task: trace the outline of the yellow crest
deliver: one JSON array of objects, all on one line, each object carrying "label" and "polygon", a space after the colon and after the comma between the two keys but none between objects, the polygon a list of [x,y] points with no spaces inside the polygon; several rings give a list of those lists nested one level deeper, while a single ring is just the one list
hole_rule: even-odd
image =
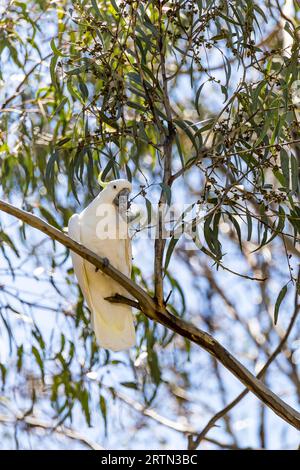
[{"label": "yellow crest", "polygon": [[97,180],[100,186],[104,189],[105,189],[105,187],[109,184],[106,182],[102,181],[102,172],[100,172],[98,176]]}]

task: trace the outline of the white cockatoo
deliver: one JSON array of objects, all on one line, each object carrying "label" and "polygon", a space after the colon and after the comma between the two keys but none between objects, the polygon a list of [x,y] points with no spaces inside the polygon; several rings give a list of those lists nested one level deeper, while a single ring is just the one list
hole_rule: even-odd
[{"label": "white cockatoo", "polygon": [[[123,178],[108,183],[95,199],[79,214],[75,214],[69,219],[68,229],[69,237],[88,248],[98,255],[108,259],[109,263],[130,278],[132,265],[131,242],[128,234],[127,221],[127,208],[128,196],[132,188],[131,183]],[[125,350],[135,345],[135,331],[131,306],[119,303],[113,303],[104,299],[118,294],[128,296],[127,292],[115,281],[78,255],[72,252],[71,254],[75,273],[84,296],[91,312],[93,329],[100,346],[115,351]]]}]

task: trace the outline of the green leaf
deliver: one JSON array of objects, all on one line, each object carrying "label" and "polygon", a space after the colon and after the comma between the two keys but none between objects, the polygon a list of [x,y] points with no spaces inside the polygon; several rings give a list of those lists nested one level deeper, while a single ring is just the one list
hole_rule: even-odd
[{"label": "green leaf", "polygon": [[222,85],[221,86],[221,90],[225,98],[224,99],[223,103],[225,103],[227,101],[228,97],[228,88],[226,86]]},{"label": "green leaf", "polygon": [[80,396],[80,401],[88,426],[91,426],[91,421],[89,405],[89,395],[87,390],[85,389],[81,391]]},{"label": "green leaf", "polygon": [[144,123],[141,120],[138,124],[138,128],[139,132],[138,131],[139,139],[141,140],[147,144],[149,143],[149,139],[145,129]]},{"label": "green leaf", "polygon": [[66,56],[68,55],[64,54],[58,50],[55,44],[54,38],[53,38],[50,43],[50,46],[52,50],[56,56],[64,57],[68,57]]},{"label": "green leaf", "polygon": [[290,158],[288,154],[285,149],[281,149],[280,152],[280,156],[281,168],[284,178],[286,187],[289,188],[290,184],[289,183],[290,176],[289,169],[289,164]]},{"label": "green leaf", "polygon": [[67,137],[63,138],[58,141],[57,142],[57,147],[61,147],[68,142],[70,142],[71,138],[72,137]]},{"label": "green leaf", "polygon": [[[142,83],[140,75],[134,72],[129,72],[127,75],[128,78],[132,81],[139,85],[142,85]],[[149,86],[151,86],[150,83]]]},{"label": "green leaf", "polygon": [[147,332],[147,354],[148,352],[147,358],[151,376],[155,384],[158,385],[160,381],[161,375],[157,353],[156,352],[153,348],[153,344],[154,340],[152,334],[153,333]]},{"label": "green leaf", "polygon": [[184,157],[183,152],[181,147],[180,138],[179,140],[177,133],[175,137],[176,147],[177,145],[178,152],[182,166],[183,168],[184,166]]},{"label": "green leaf", "polygon": [[138,103],[133,102],[128,100],[127,103],[127,105],[131,108],[133,108],[143,112],[143,113],[147,112],[147,108],[146,108]]},{"label": "green leaf", "polygon": [[147,224],[149,225],[151,223],[152,215],[152,205],[150,201],[150,200],[145,197],[145,201],[147,213]]},{"label": "green leaf", "polygon": [[182,120],[175,119],[174,121],[177,126],[181,128],[188,137],[192,143],[197,152],[198,152],[199,149],[194,135],[188,123]]},{"label": "green leaf", "polygon": [[285,285],[280,291],[275,304],[274,313],[274,320],[275,326],[277,323],[278,317],[281,304],[287,292],[287,285]]},{"label": "green leaf", "polygon": [[78,75],[79,87],[79,88],[81,95],[85,101],[88,99],[89,95],[88,87],[86,85],[83,81],[81,77],[79,76]]},{"label": "green leaf", "polygon": [[252,219],[251,214],[250,214],[248,209],[246,210],[247,226],[247,241],[250,241],[252,236]]},{"label": "green leaf", "polygon": [[299,179],[299,168],[298,159],[293,155],[291,155],[291,188],[293,191],[297,191],[298,187]]},{"label": "green leaf", "polygon": [[126,382],[122,382],[119,384],[127,388],[138,390],[138,387],[136,383],[135,382],[131,382],[127,381]]},{"label": "green leaf", "polygon": [[57,228],[60,229],[62,229],[61,228],[52,215],[45,207],[40,205],[39,208],[40,211],[42,215],[47,221],[50,225],[52,225]]},{"label": "green leaf", "polygon": [[241,231],[240,226],[236,218],[226,211],[226,212],[234,227],[238,237],[239,244],[241,251],[243,250],[242,246],[242,242]]},{"label": "green leaf", "polygon": [[107,436],[107,412],[106,401],[103,395],[100,395],[99,403],[100,405],[100,409],[104,420],[105,432],[105,436]]},{"label": "green leaf", "polygon": [[166,254],[165,262],[164,267],[164,271],[166,272],[168,268],[171,257],[173,252],[176,245],[179,240],[179,238],[176,238],[172,237],[168,245],[168,248]]},{"label": "green leaf", "polygon": [[113,7],[117,14],[118,12],[119,14],[119,8],[115,0],[111,0],[111,3]]},{"label": "green leaf", "polygon": [[4,390],[5,382],[6,382],[7,368],[3,365],[5,364],[0,363],[0,368],[2,384],[2,390]]},{"label": "green leaf", "polygon": [[102,18],[102,16],[100,12],[99,8],[97,4],[97,0],[91,0],[91,2],[95,11],[96,15],[101,18]]},{"label": "green leaf", "polygon": [[127,164],[125,164],[126,174],[128,181],[132,182],[132,174],[130,168]]},{"label": "green leaf", "polygon": [[278,234],[282,233],[283,230],[285,225],[285,213],[284,209],[280,206],[279,205],[278,216],[278,222],[277,227],[272,229],[274,233],[272,235],[269,239],[265,244],[267,244],[271,242]]},{"label": "green leaf", "polygon": [[57,163],[58,157],[58,152],[54,151],[50,157],[47,163],[45,174],[45,183],[46,187],[51,195],[55,194],[54,193],[54,185],[55,167],[55,163]]},{"label": "green leaf", "polygon": [[53,116],[57,114],[59,114],[59,112],[63,109],[64,105],[68,102],[68,98],[66,97],[65,96],[54,111],[52,115]]},{"label": "green leaf", "polygon": [[19,253],[12,240],[5,232],[1,231],[0,234],[0,244],[2,244],[2,242],[5,242],[14,252],[17,257],[21,256],[19,254]]},{"label": "green leaf", "polygon": [[35,346],[32,346],[32,352],[36,360],[36,361],[40,368],[42,377],[42,381],[44,382],[44,366],[42,358],[38,350]]},{"label": "green leaf", "polygon": [[58,88],[58,82],[55,69],[56,69],[56,65],[58,60],[58,56],[56,55],[52,57],[50,63],[50,71],[51,81],[54,87],[57,88]]},{"label": "green leaf", "polygon": [[274,115],[273,113],[269,113],[266,118],[264,124],[263,128],[259,131],[258,138],[255,143],[255,146],[258,147],[264,139],[268,133],[272,124],[274,120]]},{"label": "green leaf", "polygon": [[196,93],[195,100],[195,105],[198,115],[200,116],[202,115],[201,110],[199,106],[199,100],[201,93],[202,89],[206,82],[205,82],[201,84],[198,89]]},{"label": "green leaf", "polygon": [[72,78],[70,77],[67,81],[67,88],[69,92],[75,101],[79,100],[80,102],[84,104],[84,100],[83,99],[76,88],[74,86],[72,82]]},{"label": "green leaf", "polygon": [[218,239],[218,232],[217,234],[215,230],[214,232],[210,226],[212,219],[213,215],[210,215],[210,216],[206,218],[203,229],[205,240],[209,248],[212,252],[217,258],[217,259],[221,259],[222,255],[221,250],[221,244],[219,240]]},{"label": "green leaf", "polygon": [[18,56],[18,52],[17,50],[9,41],[5,40],[6,46],[8,47],[11,57],[16,65],[20,68],[22,68],[22,65],[20,61]]},{"label": "green leaf", "polygon": [[22,345],[17,348],[17,370],[19,373],[22,367],[23,359],[23,354],[24,350],[23,345]]}]

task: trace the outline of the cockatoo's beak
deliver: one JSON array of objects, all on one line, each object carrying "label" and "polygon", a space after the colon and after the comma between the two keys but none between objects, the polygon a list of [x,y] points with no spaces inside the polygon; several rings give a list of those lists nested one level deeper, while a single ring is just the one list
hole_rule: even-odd
[{"label": "cockatoo's beak", "polygon": [[126,188],[123,188],[114,199],[113,202],[114,205],[118,207],[126,207],[127,210],[128,206],[128,199],[130,192],[130,190]]}]

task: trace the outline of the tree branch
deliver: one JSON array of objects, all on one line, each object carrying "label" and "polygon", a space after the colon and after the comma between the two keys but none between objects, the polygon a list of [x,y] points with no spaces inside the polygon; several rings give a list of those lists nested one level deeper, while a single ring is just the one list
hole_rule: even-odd
[{"label": "tree branch", "polygon": [[[208,422],[202,431],[195,440],[192,439],[192,435],[189,441],[189,449],[192,450],[196,449],[209,431],[215,424],[218,420],[222,418],[244,398],[248,393],[250,389],[244,389],[236,398],[221,410],[212,417]],[[294,311],[287,329],[284,335],[279,343],[265,364],[257,375],[257,379],[263,377],[266,371],[270,365],[276,358],[283,348],[291,332],[294,325],[299,312],[298,297],[297,287],[296,286],[294,309]],[[300,280],[300,269],[299,267],[298,276],[298,283]]]},{"label": "tree branch", "polygon": [[34,428],[39,428],[51,431],[58,434],[65,436],[73,440],[80,442],[87,447],[92,450],[106,450],[95,442],[87,438],[82,434],[75,430],[68,427],[63,426],[55,427],[52,422],[42,420],[34,416],[19,415],[12,417],[2,414],[0,417],[0,422],[7,425],[12,425],[17,423],[21,421],[29,427]]},{"label": "tree branch", "polygon": [[[120,392],[115,392],[116,396],[122,401],[139,413],[143,414],[146,417],[151,419],[159,424],[164,426],[168,428],[183,434],[187,434],[191,435],[196,434],[195,430],[192,426],[182,423],[179,421],[173,421],[161,415],[154,410],[146,407],[134,400],[130,397]],[[235,450],[240,448],[235,444],[230,444],[219,442],[218,440],[206,437],[205,440],[206,441],[217,446],[221,448]]]},{"label": "tree branch", "polygon": [[166,193],[166,189],[171,185],[172,171],[172,151],[173,141],[176,134],[175,128],[173,122],[172,112],[168,90],[168,82],[166,70],[164,44],[162,13],[162,4],[159,2],[159,19],[160,31],[158,39],[158,43],[162,81],[163,99],[163,103],[167,118],[168,127],[163,145],[163,157],[164,161],[163,180],[163,184],[158,205],[158,230],[156,236],[154,250],[155,255],[154,260],[154,279],[155,301],[162,307],[164,303],[163,280],[163,258],[166,241],[163,235],[163,215],[161,211],[167,200]]},{"label": "tree branch", "polygon": [[92,264],[117,282],[131,294],[138,302],[140,310],[151,319],[158,322],[184,337],[195,343],[207,351],[221,363],[264,403],[286,422],[300,430],[300,413],[287,404],[277,396],[260,381],[216,340],[209,334],[204,331],[199,329],[192,324],[171,314],[164,305],[160,306],[139,286],[130,279],[120,272],[104,259],[95,254],[90,250],[76,242],[59,230],[32,214],[18,208],[0,199],[0,210],[14,216],[25,223],[39,230],[54,240],[59,242]]}]

